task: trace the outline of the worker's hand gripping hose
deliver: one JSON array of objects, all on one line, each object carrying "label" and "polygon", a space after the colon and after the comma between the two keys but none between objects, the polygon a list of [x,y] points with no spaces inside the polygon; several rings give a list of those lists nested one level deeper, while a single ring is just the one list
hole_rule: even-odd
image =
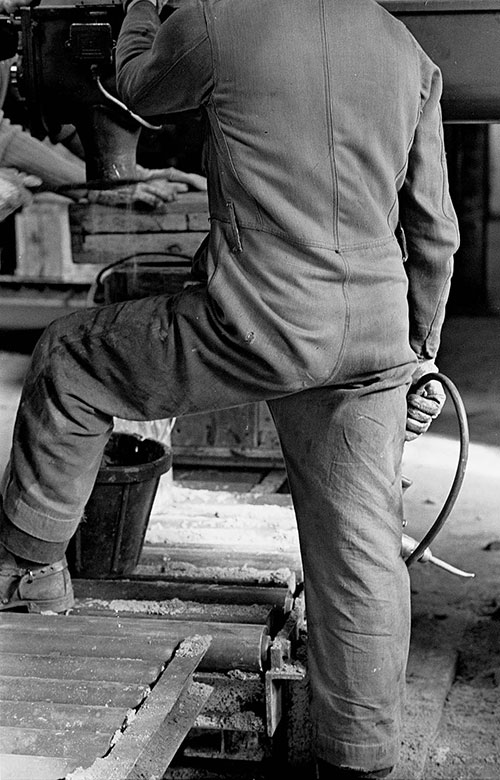
[{"label": "worker's hand gripping hose", "polygon": [[454,384],[446,375],[438,372],[422,376],[417,382],[413,390],[417,390],[431,380],[438,380],[443,386],[451,398],[455,408],[459,427],[460,445],[458,462],[453,482],[447,497],[437,519],[419,543],[411,537],[404,534],[402,540],[402,555],[408,567],[415,561],[430,562],[452,573],[465,577],[474,577],[474,574],[460,570],[433,556],[429,548],[431,543],[440,531],[450,514],[459,494],[464,479],[468,456],[469,442],[469,435],[467,417],[464,405],[458,390]]}]

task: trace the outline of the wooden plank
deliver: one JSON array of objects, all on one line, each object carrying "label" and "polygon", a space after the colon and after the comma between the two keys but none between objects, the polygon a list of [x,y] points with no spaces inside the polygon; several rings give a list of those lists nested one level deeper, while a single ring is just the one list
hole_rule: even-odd
[{"label": "wooden plank", "polygon": [[0,671],[3,676],[28,677],[62,680],[66,679],[77,680],[105,680],[109,682],[139,683],[148,682],[157,678],[166,659],[156,661],[137,659],[120,659],[118,664],[116,658],[87,657],[68,655],[60,656],[50,656],[2,653],[0,657]]},{"label": "wooden plank", "polygon": [[283,464],[283,458],[276,450],[260,448],[248,449],[242,448],[199,446],[191,446],[173,445],[174,461],[177,466],[193,466],[234,467],[235,465],[252,468],[272,468]]},{"label": "wooden plank", "polygon": [[209,585],[215,581],[224,582],[236,586],[252,586],[256,587],[270,583],[282,582],[284,588],[294,591],[296,582],[296,573],[284,566],[272,571],[266,571],[252,567],[249,559],[248,565],[244,565],[240,568],[233,568],[229,569],[221,564],[211,565],[201,560],[197,566],[190,561],[169,561],[159,564],[152,561],[146,564],[139,562],[134,571],[135,576],[154,579],[164,573],[169,580],[187,583],[203,583]]},{"label": "wooden plank", "polygon": [[54,730],[69,728],[93,729],[100,732],[113,732],[123,721],[127,712],[125,707],[116,707],[89,705],[90,704],[79,705],[72,702],[64,704],[55,702],[11,701],[2,700],[0,704],[0,725],[5,726]]},{"label": "wooden plank", "polygon": [[[97,755],[103,755],[107,750],[114,731],[100,732],[72,728],[59,730],[35,729],[19,727],[9,727],[1,726],[0,731],[0,752],[10,754],[21,754],[37,756],[41,755],[45,756],[67,758],[75,758],[82,764],[91,764]],[[121,721],[116,722],[116,728],[120,727]]]},{"label": "wooden plank", "polygon": [[67,773],[74,769],[78,766],[78,760],[52,757],[0,754],[1,780],[59,780],[67,775]]},{"label": "wooden plank", "polygon": [[170,712],[144,749],[136,765],[128,775],[127,780],[162,780],[166,769],[172,761],[182,743],[194,724],[197,717],[209,699],[212,691],[211,687],[200,683],[192,683],[189,687],[179,698]]},{"label": "wooden plank", "polygon": [[[156,660],[161,657],[168,659],[181,639],[186,636],[186,631],[177,623],[178,629],[169,642],[161,636],[153,637],[147,629],[142,636],[136,628],[136,635],[128,634],[113,636],[111,631],[102,635],[97,632],[81,636],[75,641],[78,631],[65,631],[57,636],[36,626],[36,643],[35,640],[35,627],[26,625],[24,630],[19,629],[1,638],[0,648],[2,653],[18,653],[21,646],[27,655],[56,655],[63,656],[78,653],[85,657],[94,656],[119,659],[139,659]],[[79,618],[81,620],[91,620],[96,618]],[[97,618],[106,621],[109,618]]]},{"label": "wooden plank", "polygon": [[[298,550],[291,549],[274,551],[268,546],[259,550],[248,547],[239,550],[229,545],[199,543],[195,544],[151,544],[145,543],[138,565],[147,566],[187,563],[197,568],[214,567],[229,569],[227,579],[238,576],[238,569],[241,569],[235,602],[243,603],[237,596],[240,590],[256,588],[269,589],[271,598],[273,589],[290,587],[290,581],[295,571],[301,568],[300,556]],[[231,520],[231,515],[221,505],[220,509],[221,521]],[[214,594],[218,588],[222,594],[224,588],[229,589],[231,585],[213,582]],[[254,518],[251,530],[256,536],[261,527]],[[207,512],[202,505],[198,505],[198,511],[206,516],[211,512],[212,503]],[[191,510],[182,515],[175,513],[177,517],[191,520]],[[237,508],[233,506],[234,517],[238,517],[239,513]],[[249,576],[253,569],[254,583]],[[244,515],[247,519],[251,512],[245,511]],[[282,529],[291,533],[293,529],[286,528]],[[240,544],[245,544],[245,539]]]},{"label": "wooden plank", "polygon": [[288,595],[288,587],[252,586],[245,585],[237,586],[224,584],[186,583],[165,580],[140,579],[121,579],[99,580],[73,579],[73,586],[77,600],[90,598],[105,599],[139,599],[160,601],[177,599],[205,604],[212,604],[265,605],[269,607],[284,605]]},{"label": "wooden plank", "polygon": [[77,599],[71,613],[77,615],[104,615],[116,616],[117,612],[132,618],[149,618],[154,617],[180,621],[191,620],[207,623],[221,622],[228,623],[267,624],[271,607],[264,605],[222,605],[185,603],[177,599],[169,601],[157,601],[128,599],[122,598],[110,600],[88,598],[90,599]]},{"label": "wooden plank", "polygon": [[144,694],[148,689],[148,685],[140,684],[110,683],[103,681],[78,681],[66,680],[60,681],[48,680],[25,677],[20,678],[0,676],[0,700],[6,701],[29,702],[51,702],[63,704],[69,703],[108,707],[135,707],[142,699]]},{"label": "wooden plank", "polygon": [[228,469],[217,469],[199,468],[197,469],[176,469],[174,473],[175,484],[181,488],[239,492],[248,492],[262,477],[262,471],[258,469],[247,470],[243,469],[234,470]]},{"label": "wooden plank", "polygon": [[151,253],[167,255],[185,255],[191,258],[199,247],[206,234],[196,231],[191,232],[134,234],[92,234],[86,236],[81,246],[73,246],[72,261],[77,264],[110,264],[130,256]]},{"label": "wooden plank", "polygon": [[129,724],[106,757],[97,759],[89,769],[84,771],[75,771],[66,780],[124,780],[129,777],[142,753],[146,749],[151,738],[161,727],[166,717],[190,682],[194,673],[207,651],[210,643],[211,636],[194,636],[187,639],[182,643],[149,696],[137,713],[133,721]]},{"label": "wooden plank", "polygon": [[208,201],[206,195],[195,193],[186,193],[168,205],[163,213],[158,210],[147,212],[108,206],[101,204],[70,204],[69,211],[72,230],[79,230],[85,233],[130,233],[132,224],[135,232],[149,233],[154,232],[188,231],[192,230],[208,232],[209,227],[208,216]]},{"label": "wooden plank", "polygon": [[275,494],[284,483],[286,479],[286,472],[282,469],[271,469],[262,481],[254,485],[250,491],[253,494]]}]

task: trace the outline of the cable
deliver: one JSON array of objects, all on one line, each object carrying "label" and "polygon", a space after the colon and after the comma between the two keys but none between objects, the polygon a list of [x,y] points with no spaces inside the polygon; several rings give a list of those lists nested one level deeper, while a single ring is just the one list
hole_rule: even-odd
[{"label": "cable", "polygon": [[431,380],[436,380],[440,382],[448,393],[455,407],[459,427],[460,445],[459,458],[453,482],[448,495],[436,520],[417,546],[405,561],[408,567],[422,556],[440,531],[449,516],[459,494],[464,478],[468,458],[469,444],[470,439],[466,411],[457,387],[446,375],[437,372],[424,375],[419,379],[412,389],[417,390]]},{"label": "cable", "polygon": [[[165,258],[178,258],[187,260],[192,262],[193,256],[176,252],[145,251],[143,252],[137,252],[123,257],[109,264],[100,270],[92,284],[87,294],[87,305],[92,306],[98,304],[102,304],[103,285],[105,278],[119,266],[125,265],[126,263],[137,259],[141,257],[156,256],[154,257],[162,256]],[[155,263],[150,261],[150,265],[156,267],[165,267],[166,263],[159,260]],[[136,264],[140,267],[140,261]]]},{"label": "cable", "polygon": [[154,125],[148,122],[138,115],[133,112],[121,101],[108,92],[103,85],[98,74],[93,70],[98,66],[92,66],[93,74],[97,85],[102,94],[111,102],[118,106],[137,122],[148,129],[155,131],[161,131],[164,127],[161,125]]}]

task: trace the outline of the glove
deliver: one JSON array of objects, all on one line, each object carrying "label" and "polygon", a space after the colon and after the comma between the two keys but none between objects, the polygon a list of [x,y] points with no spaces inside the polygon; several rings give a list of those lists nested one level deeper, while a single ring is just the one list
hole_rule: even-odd
[{"label": "glove", "polygon": [[445,402],[446,397],[440,381],[431,379],[416,391],[412,389],[419,378],[429,373],[436,373],[438,370],[433,360],[421,360],[412,378],[412,385],[407,396],[407,417],[405,441],[411,441],[427,431],[431,423],[440,413]]}]

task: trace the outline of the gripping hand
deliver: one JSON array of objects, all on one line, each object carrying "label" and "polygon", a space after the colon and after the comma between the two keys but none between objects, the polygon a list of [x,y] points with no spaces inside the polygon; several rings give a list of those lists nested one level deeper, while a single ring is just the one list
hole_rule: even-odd
[{"label": "gripping hand", "polygon": [[419,364],[412,378],[412,385],[407,396],[407,417],[405,441],[411,441],[427,431],[432,422],[441,413],[446,397],[440,381],[431,379],[415,391],[414,386],[418,379],[429,373],[436,373],[438,370],[433,360],[423,360]]}]

